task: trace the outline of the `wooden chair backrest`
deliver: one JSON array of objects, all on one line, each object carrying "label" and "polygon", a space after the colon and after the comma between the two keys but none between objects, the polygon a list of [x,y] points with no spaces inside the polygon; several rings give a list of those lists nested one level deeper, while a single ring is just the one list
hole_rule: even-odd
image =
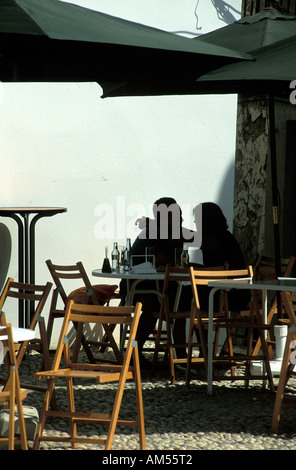
[{"label": "wooden chair backrest", "polygon": [[179,302],[180,298],[181,290],[176,283],[176,287],[174,303],[171,311],[170,306],[170,301],[169,299],[172,283],[190,282],[189,268],[176,267],[172,267],[168,264],[166,266],[164,282],[163,281],[162,299],[160,307],[160,315],[162,315],[166,309],[168,315],[171,313],[178,311]]},{"label": "wooden chair backrest", "polygon": [[[254,267],[254,279],[259,280],[273,280],[277,278],[275,268],[275,259],[267,255],[262,252],[258,257]],[[290,256],[290,258],[281,258],[281,272],[283,277],[289,277],[294,266],[296,260],[296,256]]]},{"label": "wooden chair backrest", "polygon": [[200,285],[207,285],[210,281],[222,279],[249,278],[253,278],[253,270],[251,265],[248,268],[236,270],[230,270],[226,267],[219,266],[221,267],[201,268],[195,269],[190,267],[190,274],[193,284]]},{"label": "wooden chair backrest", "polygon": [[[0,297],[0,310],[3,310],[5,303],[8,298],[20,299],[35,302],[38,304],[34,308],[34,312],[32,316],[29,328],[33,330],[35,329],[38,318],[41,314],[44,307],[52,286],[52,283],[48,282],[44,285],[38,285],[25,283],[15,282],[13,278],[8,278]],[[1,323],[1,319],[0,317],[0,325]]]},{"label": "wooden chair backrest", "polygon": [[199,299],[197,286],[207,286],[211,281],[216,280],[232,279],[245,278],[253,278],[253,272],[252,265],[244,269],[234,270],[229,270],[227,266],[223,267],[219,266],[221,267],[201,268],[195,269],[191,267],[190,270],[190,274],[193,293],[195,301],[197,308],[200,308],[200,304]]},{"label": "wooden chair backrest", "polygon": [[190,282],[190,279],[189,268],[173,267],[167,264],[165,272],[165,276],[163,286],[163,293],[167,293],[168,287],[170,282],[174,281],[177,282]]},{"label": "wooden chair backrest", "polygon": [[[130,332],[123,365],[125,365],[126,357],[131,355],[132,348],[135,344],[135,339],[142,307],[142,303],[137,303],[136,306],[102,306],[86,304],[75,304],[71,299],[67,305],[64,319],[52,368],[54,370],[58,370],[62,356],[66,351],[67,362],[67,366],[71,368],[70,356],[67,350],[68,347],[67,334],[70,322],[77,324],[79,330],[79,325],[91,324],[112,325],[130,325]],[[91,364],[87,364],[83,366],[91,369]],[[118,369],[124,366],[118,365]],[[77,368],[77,365],[72,366]]]},{"label": "wooden chair backrest", "polygon": [[288,317],[292,326],[293,324],[295,328],[296,326],[296,295],[286,292],[281,292],[281,299],[284,309],[284,310]]},{"label": "wooden chair backrest", "polygon": [[68,301],[68,296],[71,292],[67,293],[64,286],[63,280],[69,280],[80,279],[82,283],[82,287],[86,287],[85,296],[83,303],[92,303],[98,306],[99,302],[93,291],[92,286],[82,263],[83,262],[78,262],[74,265],[57,265],[52,263],[51,260],[47,260],[46,263],[54,282],[56,287],[55,290],[56,297],[60,296],[62,300],[65,308]]}]

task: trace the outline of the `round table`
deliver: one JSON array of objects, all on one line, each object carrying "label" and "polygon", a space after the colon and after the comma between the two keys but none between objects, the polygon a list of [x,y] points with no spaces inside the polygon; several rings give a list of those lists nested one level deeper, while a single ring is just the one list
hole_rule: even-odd
[{"label": "round table", "polygon": [[[30,340],[35,338],[35,331],[30,329],[20,328],[16,327],[12,327],[13,340],[16,343],[20,341],[25,341]],[[8,340],[7,339],[7,335],[1,335],[1,329],[6,328],[2,326],[0,326],[0,363],[1,365],[3,361],[6,353],[6,347],[3,347],[2,341]]]},{"label": "round table", "polygon": [[[66,212],[67,208],[57,207],[0,207],[0,217],[9,217],[15,220],[18,226],[18,281],[33,284],[35,283],[35,226],[38,220],[44,217],[49,217],[61,213]],[[27,326],[28,327],[30,323],[30,314],[28,305],[24,311],[24,303],[21,299],[19,302],[19,327]],[[30,216],[34,217],[30,220]]]}]

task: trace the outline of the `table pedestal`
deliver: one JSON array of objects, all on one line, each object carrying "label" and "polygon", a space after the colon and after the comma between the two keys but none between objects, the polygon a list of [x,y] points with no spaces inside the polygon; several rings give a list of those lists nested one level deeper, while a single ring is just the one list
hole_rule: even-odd
[{"label": "table pedestal", "polygon": [[[35,226],[38,220],[43,217],[49,217],[59,213],[67,212],[67,208],[49,207],[0,207],[0,217],[9,217],[15,220],[18,226],[18,281],[33,284],[35,283]],[[30,306],[26,304],[24,309],[24,301],[20,300],[19,303],[19,327],[29,327],[30,323]],[[34,217],[30,220],[31,215]]]}]

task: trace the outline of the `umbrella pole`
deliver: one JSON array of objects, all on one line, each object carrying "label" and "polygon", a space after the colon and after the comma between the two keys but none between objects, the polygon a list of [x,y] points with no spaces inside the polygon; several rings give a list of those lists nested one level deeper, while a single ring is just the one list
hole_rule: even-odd
[{"label": "umbrella pole", "polygon": [[[270,155],[271,171],[272,193],[273,219],[274,245],[275,267],[277,277],[282,276],[281,269],[281,258],[280,235],[279,218],[278,195],[277,172],[276,146],[275,129],[275,110],[274,97],[271,93],[268,98],[269,108],[269,131]],[[278,314],[280,318],[282,317],[280,297],[278,296],[277,300],[278,308]]]}]

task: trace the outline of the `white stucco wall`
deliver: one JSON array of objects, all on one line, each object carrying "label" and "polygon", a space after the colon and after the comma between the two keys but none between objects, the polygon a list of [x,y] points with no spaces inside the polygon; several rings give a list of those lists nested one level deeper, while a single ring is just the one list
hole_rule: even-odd
[{"label": "white stucco wall", "polygon": [[[121,245],[127,235],[135,238],[134,220],[141,215],[148,215],[151,204],[161,196],[173,196],[184,209],[186,226],[194,228],[190,210],[199,202],[211,200],[221,205],[231,225],[233,198],[233,177],[236,125],[236,96],[186,96],[100,99],[102,91],[97,83],[39,84],[5,84],[1,86],[0,129],[2,182],[1,187],[1,206],[61,206],[67,208],[67,213],[38,221],[36,228],[36,282],[43,283],[50,279],[45,263],[48,258],[59,264],[83,262],[93,282],[99,282],[91,276],[91,271],[101,266],[105,246],[111,247],[116,239]],[[210,31],[226,24],[218,15],[213,2],[206,0],[124,0],[77,0],[71,2],[87,7],[169,31],[177,31],[190,37]],[[100,222],[99,210],[107,206],[114,210],[114,236],[106,240],[95,234],[96,223]],[[1,222],[9,228],[12,239],[12,254],[8,275],[17,279],[17,229],[14,221],[2,218]],[[239,19],[240,0],[227,1],[234,9],[224,11]],[[11,321],[16,322],[17,313],[9,312]]]}]

